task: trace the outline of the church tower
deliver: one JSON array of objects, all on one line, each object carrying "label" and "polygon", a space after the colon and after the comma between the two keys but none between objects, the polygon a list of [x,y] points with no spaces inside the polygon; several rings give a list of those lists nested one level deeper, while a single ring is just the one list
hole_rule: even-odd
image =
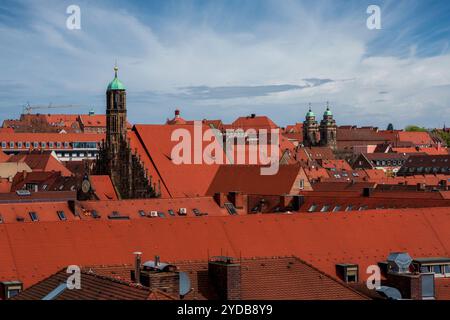
[{"label": "church tower", "polygon": [[320,134],[321,138],[320,143],[322,146],[326,146],[331,147],[334,151],[337,147],[337,129],[336,122],[333,117],[333,113],[331,111],[329,107],[329,103],[327,101],[327,107],[320,124]]},{"label": "church tower", "polygon": [[130,145],[130,141],[127,135],[126,89],[118,78],[118,69],[116,65],[114,69],[115,73],[114,79],[109,83],[106,93],[106,138],[101,145],[94,172],[98,175],[109,175],[118,195],[120,199],[139,198],[148,198],[160,196],[160,190],[156,191],[156,184],[152,183],[152,178],[149,174],[136,149],[133,151]]},{"label": "church tower", "polygon": [[[120,147],[126,140],[126,132],[127,128],[126,115],[127,112],[126,107],[126,91],[124,86],[118,78],[117,74],[118,72],[118,67],[114,66],[115,76],[108,86],[106,93],[106,100],[107,104],[106,111],[106,150],[111,161],[116,162],[119,153]],[[111,167],[114,167],[115,162]]]},{"label": "church tower", "polygon": [[303,138],[304,142],[303,142],[305,146],[309,147],[317,145],[319,142],[319,127],[318,123],[315,118],[315,114],[313,113],[311,109],[311,105],[310,104],[309,109],[309,110],[306,115],[306,118],[303,124]]}]

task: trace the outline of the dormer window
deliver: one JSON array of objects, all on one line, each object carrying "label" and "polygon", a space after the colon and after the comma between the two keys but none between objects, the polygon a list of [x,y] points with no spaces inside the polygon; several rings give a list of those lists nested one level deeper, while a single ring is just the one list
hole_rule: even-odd
[{"label": "dormer window", "polygon": [[359,268],[357,264],[347,264],[343,263],[345,264],[337,264],[336,267],[336,272],[339,278],[346,283],[354,283],[358,282],[359,276]]}]

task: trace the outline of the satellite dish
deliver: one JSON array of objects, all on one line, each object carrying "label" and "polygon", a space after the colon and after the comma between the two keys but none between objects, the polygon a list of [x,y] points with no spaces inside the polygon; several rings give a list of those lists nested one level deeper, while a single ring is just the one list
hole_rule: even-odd
[{"label": "satellite dish", "polygon": [[191,291],[191,282],[189,277],[187,273],[185,272],[179,272],[179,294],[183,296],[187,294]]},{"label": "satellite dish", "polygon": [[382,286],[376,290],[378,291],[377,292],[382,294],[383,295],[387,298],[393,300],[401,300],[402,298],[402,296],[399,290],[395,288],[386,286]]}]

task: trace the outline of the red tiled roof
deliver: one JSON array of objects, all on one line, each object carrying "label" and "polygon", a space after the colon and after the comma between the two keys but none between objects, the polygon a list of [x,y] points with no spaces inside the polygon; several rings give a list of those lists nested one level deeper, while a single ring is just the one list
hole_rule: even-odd
[{"label": "red tiled roof", "polygon": [[[349,300],[359,300],[367,298],[343,283],[318,270],[297,257],[260,257],[251,259],[236,259],[235,262],[241,264],[241,300],[338,300],[342,299]],[[170,261],[181,271],[187,273],[191,281],[193,291],[185,296],[185,300],[217,299],[217,296],[208,278],[208,261]],[[129,266],[115,266],[93,267],[94,273],[126,281],[130,281],[130,272],[134,267]]]},{"label": "red tiled roof", "polygon": [[102,201],[85,201],[79,202],[81,210],[81,217],[89,216],[94,209],[101,217],[101,219],[106,220],[108,215],[115,211],[132,219],[138,219],[143,220],[138,211],[144,211],[147,216],[149,216],[151,211],[156,211],[164,213],[165,217],[172,218],[168,213],[169,208],[174,211],[175,217],[179,217],[178,212],[180,208],[186,208],[186,217],[196,217],[192,209],[197,209],[202,213],[206,213],[210,216],[227,216],[229,215],[226,209],[219,207],[212,197],[200,197],[196,198],[174,198],[164,199],[160,198],[150,199],[140,199],[113,201],[108,200]]},{"label": "red tiled roof", "polygon": [[[53,300],[152,300],[161,296],[160,290],[150,292],[147,288],[128,282],[120,281],[114,278],[98,275],[88,270],[81,270],[81,288],[74,290],[65,290]],[[70,275],[64,269],[41,281],[35,285],[24,291],[12,300],[41,300],[55,289],[62,283],[66,283]]]},{"label": "red tiled roof", "polygon": [[89,177],[91,184],[92,189],[93,189],[96,196],[97,196],[98,200],[117,200],[118,198],[114,187],[112,183],[111,178],[107,175],[101,175],[99,176],[91,176]]},{"label": "red tiled roof", "polygon": [[346,160],[336,159],[338,160],[328,160],[326,159],[321,161],[321,166],[326,169],[335,169],[340,171],[343,170],[347,171],[351,171],[353,170]]},{"label": "red tiled roof", "polygon": [[286,126],[285,133],[298,133],[302,134],[303,132],[303,123],[297,123],[294,125],[290,125]]},{"label": "red tiled roof", "polygon": [[60,172],[62,176],[71,176],[74,174],[65,167],[63,163],[54,156],[51,151],[47,151],[43,152],[39,151],[33,151],[29,152],[22,152],[12,156],[9,158],[8,162],[25,162],[34,172],[38,171],[47,172]]},{"label": "red tiled roof", "polygon": [[420,148],[410,147],[408,148],[392,148],[393,152],[409,154],[411,153],[415,154],[420,153],[424,153],[430,155],[448,155],[449,153],[449,149],[442,147],[438,147]]},{"label": "red tiled roof", "polygon": [[105,138],[105,134],[79,133],[24,133],[20,132],[20,133],[13,132],[11,133],[2,133],[1,140],[7,142],[32,142],[30,143],[37,142],[76,142],[101,142]]},{"label": "red tiled roof", "polygon": [[[149,256],[160,255],[166,260],[205,260],[210,256],[223,252],[227,255],[244,257],[294,255],[298,256],[327,274],[335,275],[335,265],[339,263],[356,263],[364,271],[368,266],[384,260],[390,252],[408,252],[413,258],[444,256],[450,256],[450,209],[440,208],[383,210],[360,212],[328,214],[266,215],[252,215],[229,217],[213,217],[205,219],[192,218],[180,219],[147,219],[123,221],[80,221],[0,224],[0,280],[20,279],[27,287],[71,264],[88,265],[133,263],[132,251],[141,251]],[[368,276],[363,271],[359,277],[363,280]]]},{"label": "red tiled roof", "polygon": [[293,188],[302,168],[298,163],[293,165],[280,165],[277,175],[262,175],[261,170],[262,166],[254,165],[222,165],[217,172],[208,189],[207,194],[212,195],[218,192],[222,192],[227,193],[231,191],[240,191],[246,194],[254,194],[273,195],[290,194]]},{"label": "red tiled roof", "polygon": [[0,178],[0,193],[8,193],[10,192],[12,183],[7,179]]},{"label": "red tiled roof", "polygon": [[[137,151],[143,160],[146,167],[152,176],[156,171],[157,175],[153,181],[157,179],[161,181],[162,191],[167,190],[167,196],[163,192],[163,196],[176,197],[192,197],[205,195],[212,180],[219,167],[218,164],[184,164],[178,165],[173,162],[171,158],[173,148],[181,142],[177,141],[171,141],[171,135],[176,130],[186,130],[192,138],[191,161],[194,163],[194,125],[179,125],[175,126],[165,125],[135,125],[134,130],[138,139],[142,146]],[[210,142],[203,142],[203,146],[200,161],[204,162],[202,157],[204,148],[210,144]],[[205,131],[208,127],[203,125],[201,130]],[[221,156],[225,159],[222,152]],[[132,146],[136,147],[137,143]]]},{"label": "red tiled roof", "polygon": [[25,203],[14,203],[14,205],[2,203],[0,203],[0,214],[2,217],[4,223],[16,223],[18,222],[17,218],[21,219],[21,223],[32,222],[29,212],[36,212],[39,220],[39,222],[48,222],[61,221],[57,214],[58,211],[62,211],[65,213],[66,219],[70,221],[75,220],[79,220],[79,218],[73,215],[67,202],[60,201],[62,202],[43,202],[35,203],[31,202]]},{"label": "red tiled roof", "polygon": [[234,129],[244,129],[242,130],[253,129],[257,130],[262,129],[267,129],[267,130],[279,128],[278,127],[271,119],[266,116],[247,116],[245,117],[240,117],[234,121],[231,125]]},{"label": "red tiled roof", "polygon": [[9,155],[5,154],[4,152],[0,150],[0,163],[3,162],[7,162],[9,159]]},{"label": "red tiled roof", "polygon": [[102,115],[80,115],[80,122],[82,123],[83,127],[106,127],[106,115]]},{"label": "red tiled roof", "polygon": [[430,145],[434,143],[428,132],[411,132],[401,131],[397,133],[398,137],[398,140],[402,142],[411,142],[415,145]]},{"label": "red tiled roof", "polygon": [[448,278],[435,278],[435,287],[436,299],[439,300],[450,300],[450,279]]}]

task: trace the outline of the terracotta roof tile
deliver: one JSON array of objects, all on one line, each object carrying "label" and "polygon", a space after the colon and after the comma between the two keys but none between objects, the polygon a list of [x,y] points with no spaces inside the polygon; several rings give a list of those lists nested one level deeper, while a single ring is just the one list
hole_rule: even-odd
[{"label": "terracotta roof tile", "polygon": [[[335,275],[335,264],[340,263],[358,263],[361,270],[366,270],[367,266],[385,260],[389,252],[406,251],[414,258],[444,256],[450,256],[450,238],[448,232],[450,225],[450,212],[447,208],[397,209],[333,214],[256,215],[224,217],[173,219],[147,219],[123,221],[80,221],[0,224],[0,280],[20,279],[27,287],[70,264],[88,265],[133,263],[132,252],[139,250],[149,256],[160,255],[167,261],[182,260],[205,260],[211,255],[218,255],[221,251],[227,255],[245,257],[295,255],[328,274]],[[363,272],[361,279],[367,278]]]},{"label": "terracotta roof tile", "polygon": [[89,177],[91,184],[93,190],[99,201],[100,200],[117,200],[118,198],[110,177],[106,175],[101,175],[103,176],[91,176]]}]

